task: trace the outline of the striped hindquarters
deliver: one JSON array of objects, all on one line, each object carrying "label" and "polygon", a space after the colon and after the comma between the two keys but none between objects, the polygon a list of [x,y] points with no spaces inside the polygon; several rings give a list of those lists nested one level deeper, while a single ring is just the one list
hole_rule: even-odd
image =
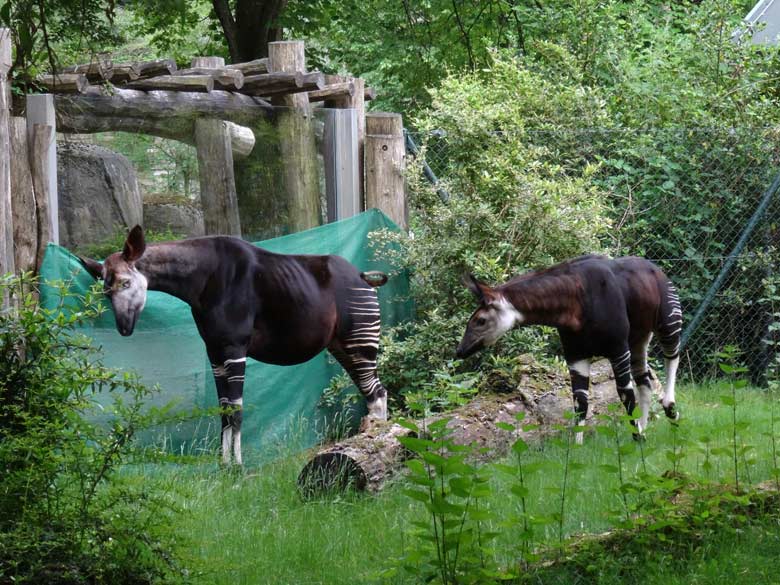
[{"label": "striped hindquarters", "polygon": [[682,327],[682,312],[678,294],[676,288],[668,279],[662,289],[662,297],[659,311],[658,336],[665,358],[673,359],[679,356]]}]

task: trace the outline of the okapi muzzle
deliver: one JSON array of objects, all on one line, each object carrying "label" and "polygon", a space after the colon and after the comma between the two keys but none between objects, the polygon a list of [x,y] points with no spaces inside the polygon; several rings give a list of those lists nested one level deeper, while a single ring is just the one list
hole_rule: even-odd
[{"label": "okapi muzzle", "polygon": [[480,302],[480,305],[470,318],[464,335],[456,350],[456,358],[463,359],[470,356],[484,348],[492,345],[505,333],[523,321],[522,316],[518,310],[498,292],[486,285],[477,281],[472,275],[468,275],[469,280],[463,281]]}]

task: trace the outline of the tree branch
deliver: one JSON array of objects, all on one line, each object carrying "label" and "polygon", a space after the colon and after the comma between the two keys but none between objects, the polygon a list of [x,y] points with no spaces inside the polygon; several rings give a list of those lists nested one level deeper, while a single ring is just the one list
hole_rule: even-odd
[{"label": "tree branch", "polygon": [[241,62],[241,58],[238,43],[236,22],[230,9],[228,0],[212,0],[212,5],[222,27],[225,38],[227,42],[229,52],[232,63]]}]

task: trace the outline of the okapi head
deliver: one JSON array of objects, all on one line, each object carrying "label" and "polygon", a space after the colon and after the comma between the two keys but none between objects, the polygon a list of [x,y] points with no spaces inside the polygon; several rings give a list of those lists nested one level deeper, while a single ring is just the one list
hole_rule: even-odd
[{"label": "okapi head", "polygon": [[493,344],[506,332],[523,321],[523,316],[506,298],[500,291],[478,281],[473,275],[469,274],[464,280],[464,284],[477,298],[480,304],[469,319],[465,333],[456,351],[456,356],[461,359],[469,356],[484,348]]},{"label": "okapi head", "polygon": [[103,290],[111,302],[115,317],[118,332],[125,337],[132,334],[138,318],[145,305],[148,282],[146,277],[137,270],[134,263],[143,256],[146,246],[142,227],[137,225],[128,233],[122,252],[115,253],[107,257],[102,265],[97,261],[86,258],[79,259],[90,274],[97,279],[102,279],[104,283]]}]

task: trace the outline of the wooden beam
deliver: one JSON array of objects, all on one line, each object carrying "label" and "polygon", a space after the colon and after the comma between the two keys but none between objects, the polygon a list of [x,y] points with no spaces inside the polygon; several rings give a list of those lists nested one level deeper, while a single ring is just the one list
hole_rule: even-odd
[{"label": "wooden beam", "polygon": [[[272,90],[262,94],[265,97],[276,97],[298,93],[320,90],[325,87],[324,75],[320,72],[308,72],[302,74],[300,84],[298,87],[287,89]],[[306,101],[308,107],[308,98]]]},{"label": "wooden beam", "polygon": [[231,64],[229,68],[240,70],[246,76],[255,75],[269,72],[268,65],[268,58],[261,58],[253,61]]},{"label": "wooden beam", "polygon": [[324,88],[308,92],[308,98],[310,103],[312,102],[323,101],[330,99],[342,97],[352,97],[355,91],[355,87],[354,83],[350,81],[345,82],[331,83],[327,84]]},{"label": "wooden beam", "polygon": [[206,75],[211,77],[214,81],[214,87],[217,89],[229,90],[233,91],[242,89],[244,82],[244,75],[240,70],[225,68],[216,68],[195,67],[177,71],[177,75]]},{"label": "wooden beam", "polygon": [[[278,115],[278,128],[283,161],[290,232],[297,232],[317,226],[321,221],[321,212],[317,153],[310,106],[306,92],[288,95],[278,98],[278,103],[291,109]],[[307,71],[303,41],[281,41],[268,43],[269,56],[268,67],[271,72],[297,73]]]},{"label": "wooden beam", "polygon": [[36,83],[52,93],[84,93],[90,85],[86,75],[75,73],[64,73],[55,75],[40,75],[35,78]]},{"label": "wooden beam", "polygon": [[403,133],[402,115],[393,113],[371,112],[366,115],[365,167],[366,173],[366,208],[377,208],[382,211],[402,229],[407,229],[407,211],[404,174],[405,168],[405,143]]},{"label": "wooden beam", "polygon": [[134,63],[122,64],[114,65],[111,70],[112,74],[111,81],[116,84],[139,79],[141,72],[138,64]]},{"label": "wooden beam", "polygon": [[295,89],[300,89],[303,85],[303,74],[299,72],[279,72],[254,75],[244,77],[244,81],[241,93],[252,95],[266,95],[275,91],[291,91]]},{"label": "wooden beam", "polygon": [[[0,275],[15,271],[13,240],[13,219],[11,197],[10,125],[10,85],[7,75],[12,63],[11,42],[10,28],[0,28]],[[9,298],[0,298],[0,307],[7,306]]]},{"label": "wooden beam", "polygon": [[137,62],[133,64],[139,75],[139,78],[148,78],[160,75],[173,75],[177,70],[177,65],[173,59],[160,59],[156,60],[141,62]]},{"label": "wooden beam", "polygon": [[124,87],[132,89],[148,91],[169,91],[192,92],[211,92],[214,88],[214,79],[209,75],[161,75],[156,77],[142,78],[135,81],[128,82]]},{"label": "wooden beam", "polygon": [[235,160],[249,155],[254,145],[254,135],[251,129],[244,127],[259,119],[264,119],[274,114],[270,104],[259,99],[244,95],[222,91],[214,91],[210,93],[188,93],[157,91],[148,93],[134,90],[116,89],[110,94],[55,96],[58,130],[65,133],[91,133],[113,131],[122,131],[146,134],[172,139],[195,145],[194,122],[200,117],[220,118],[232,122],[228,127]]},{"label": "wooden beam", "polygon": [[209,235],[218,234],[240,236],[241,232],[237,201],[232,153],[229,134],[224,122],[220,120],[202,118],[195,121],[195,133],[199,170],[201,206],[203,211],[205,233]]}]

